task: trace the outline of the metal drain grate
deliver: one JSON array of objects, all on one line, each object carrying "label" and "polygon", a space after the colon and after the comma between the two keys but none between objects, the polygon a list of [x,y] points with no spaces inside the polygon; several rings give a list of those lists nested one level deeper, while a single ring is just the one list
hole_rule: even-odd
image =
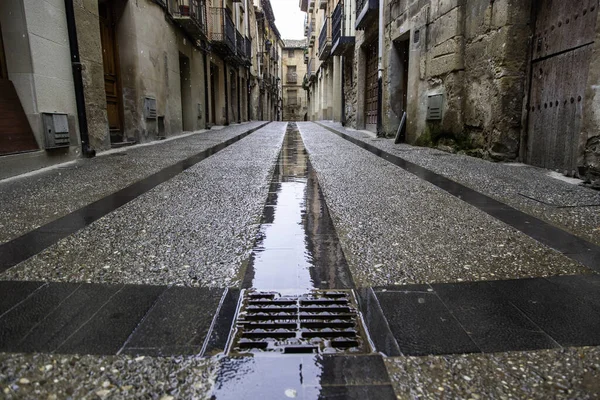
[{"label": "metal drain grate", "polygon": [[364,340],[362,325],[357,309],[353,291],[315,291],[305,295],[284,296],[274,292],[259,292],[249,291],[244,293],[238,314],[235,333],[230,351],[236,353],[262,352],[299,353],[337,353],[341,352],[362,353],[370,352],[368,341]]}]

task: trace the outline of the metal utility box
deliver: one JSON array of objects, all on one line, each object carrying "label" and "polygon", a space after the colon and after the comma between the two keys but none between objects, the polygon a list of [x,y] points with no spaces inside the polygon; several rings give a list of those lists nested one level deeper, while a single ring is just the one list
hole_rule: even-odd
[{"label": "metal utility box", "polygon": [[67,114],[46,113],[42,113],[42,118],[45,135],[45,148],[48,149],[70,147],[70,135]]},{"label": "metal utility box", "polygon": [[427,111],[426,120],[441,120],[442,118],[443,94],[437,94],[428,96]]},{"label": "metal utility box", "polygon": [[144,115],[145,119],[156,119],[157,117],[157,110],[156,99],[151,97],[145,97],[144,100]]}]

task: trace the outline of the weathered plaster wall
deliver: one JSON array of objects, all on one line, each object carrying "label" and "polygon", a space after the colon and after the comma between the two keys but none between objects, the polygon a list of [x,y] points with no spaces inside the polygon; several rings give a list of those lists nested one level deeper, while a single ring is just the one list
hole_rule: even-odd
[{"label": "weathered plaster wall", "polygon": [[587,86],[584,99],[584,106],[582,126],[582,130],[580,138],[580,160],[578,160],[578,165],[582,166],[581,176],[600,190],[600,85],[600,48],[600,12],[596,24],[596,33],[593,47]]}]

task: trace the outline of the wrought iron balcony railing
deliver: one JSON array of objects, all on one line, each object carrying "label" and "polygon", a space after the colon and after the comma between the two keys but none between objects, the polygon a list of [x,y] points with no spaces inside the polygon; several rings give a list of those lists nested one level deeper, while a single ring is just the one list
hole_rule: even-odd
[{"label": "wrought iron balcony railing", "polygon": [[197,39],[202,39],[206,38],[207,32],[207,24],[206,5],[205,0],[168,0],[168,9],[169,13],[176,22],[180,24],[183,29],[191,36]]},{"label": "wrought iron balcony railing", "polygon": [[355,40],[353,29],[354,29],[346,19],[347,17],[344,11],[344,6],[341,1],[339,1],[332,15],[332,45],[331,54],[335,56],[343,55],[348,49],[354,46]]},{"label": "wrought iron balcony railing", "polygon": [[245,40],[245,50],[244,54],[246,59],[249,61],[253,60],[252,59],[252,41],[250,38],[246,37]]},{"label": "wrought iron balcony railing", "polygon": [[307,75],[309,79],[313,78],[314,74],[314,68],[315,64],[314,62],[314,58],[310,58],[308,62],[307,69]]},{"label": "wrought iron balcony railing", "polygon": [[319,60],[325,60],[329,57],[331,49],[331,37],[330,28],[329,17],[325,17],[323,25],[319,37]]},{"label": "wrought iron balcony railing", "polygon": [[289,83],[294,83],[294,84],[298,82],[298,76],[297,72],[288,72],[286,76],[286,82]]},{"label": "wrought iron balcony railing", "polygon": [[372,21],[378,17],[379,0],[356,0],[356,29],[365,29]]},{"label": "wrought iron balcony railing", "polygon": [[244,38],[240,32],[236,29],[235,33],[236,35],[236,51],[237,54],[240,58],[244,57],[245,53],[245,45]]},{"label": "wrought iron balcony railing", "polygon": [[221,50],[222,52],[226,52],[230,54],[236,54],[236,30],[232,19],[226,9],[214,7],[210,9],[210,15],[209,38],[217,51]]}]

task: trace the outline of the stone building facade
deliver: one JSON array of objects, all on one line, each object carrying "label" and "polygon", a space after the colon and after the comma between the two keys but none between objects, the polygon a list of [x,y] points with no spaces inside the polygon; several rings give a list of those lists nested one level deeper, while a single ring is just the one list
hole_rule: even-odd
[{"label": "stone building facade", "polygon": [[334,119],[354,128],[371,130],[381,136],[394,136],[398,133],[409,143],[448,148],[495,160],[517,160],[600,183],[600,106],[596,99],[600,69],[595,61],[600,57],[598,0],[585,0],[575,3],[544,0],[300,0],[300,7],[307,12],[306,32],[309,45],[307,82],[310,119]]},{"label": "stone building facade", "polygon": [[283,79],[282,89],[283,91],[283,120],[288,121],[304,121],[307,111],[307,97],[303,85],[303,79],[306,74],[306,65],[304,62],[306,47],[306,40],[284,40],[284,44],[282,53]]},{"label": "stone building facade", "polygon": [[86,155],[118,146],[151,141],[185,132],[256,119],[274,120],[279,117],[281,98],[281,43],[269,0],[94,0],[90,1],[11,0],[0,2],[0,179],[79,157],[83,146]]}]

